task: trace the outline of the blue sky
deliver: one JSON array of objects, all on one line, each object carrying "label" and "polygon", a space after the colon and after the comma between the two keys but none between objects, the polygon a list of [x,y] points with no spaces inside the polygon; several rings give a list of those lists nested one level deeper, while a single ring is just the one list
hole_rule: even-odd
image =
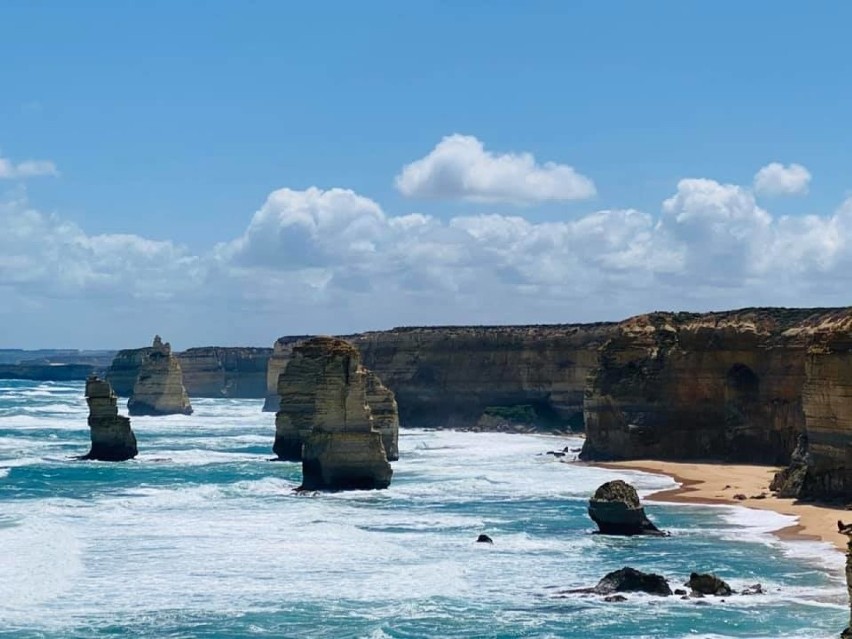
[{"label": "blue sky", "polygon": [[[556,322],[612,319],[660,308],[705,310],[750,304],[849,304],[850,235],[852,68],[847,31],[852,15],[849,3],[725,2],[35,2],[14,0],[0,4],[0,215],[11,232],[0,246],[0,290],[9,303],[0,312],[1,346],[124,346],[147,342],[155,331],[182,347],[204,343],[265,344],[284,333],[353,331],[416,323]],[[420,159],[424,173],[403,187],[397,177]],[[757,187],[754,174],[773,162],[768,186]],[[569,170],[593,187],[571,191]],[[423,216],[417,232],[402,229],[411,214]],[[282,188],[293,192],[271,204],[266,198]],[[323,197],[335,189],[351,190],[351,197]],[[455,133],[456,147],[437,147]],[[566,169],[548,175],[546,162]]]}]

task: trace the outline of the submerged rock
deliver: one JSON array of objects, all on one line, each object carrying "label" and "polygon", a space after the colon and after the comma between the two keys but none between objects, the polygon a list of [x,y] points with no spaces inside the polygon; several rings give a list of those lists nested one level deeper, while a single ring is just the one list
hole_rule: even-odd
[{"label": "submerged rock", "polygon": [[193,410],[183,383],[181,367],[177,357],[172,354],[170,344],[162,342],[161,337],[156,335],[150,350],[144,355],[139,374],[134,385],[132,395],[128,402],[128,411],[131,416],[153,415],[192,414]]},{"label": "submerged rock", "polygon": [[367,402],[367,371],[360,364],[359,351],[346,341],[334,338],[318,337],[307,341],[293,349],[292,357],[279,379],[280,408],[276,416],[276,437],[273,449],[280,459],[302,461],[303,473],[302,490],[333,490],[386,488],[390,483],[392,472],[381,434],[375,427],[373,417]]},{"label": "submerged rock", "polygon": [[684,585],[690,588],[693,593],[699,593],[702,595],[725,596],[730,596],[733,592],[730,586],[723,580],[712,574],[703,574],[692,572],[689,579]]},{"label": "submerged rock", "polygon": [[623,568],[609,573],[603,577],[597,585],[592,589],[594,593],[604,595],[621,592],[644,592],[650,594],[662,596],[672,596],[672,591],[666,579],[659,575],[651,573],[645,573],[629,567]]},{"label": "submerged rock", "polygon": [[600,534],[619,535],[666,535],[648,519],[640,502],[637,491],[629,484],[621,480],[614,480],[601,485],[590,500],[588,511],[590,517],[598,526]]},{"label": "submerged rock", "polygon": [[134,457],[138,454],[136,438],[131,428],[129,418],[118,415],[117,398],[109,383],[100,379],[96,376],[90,376],[86,383],[86,398],[89,408],[88,424],[90,428],[91,442],[91,450],[81,459],[108,461],[124,461]]}]

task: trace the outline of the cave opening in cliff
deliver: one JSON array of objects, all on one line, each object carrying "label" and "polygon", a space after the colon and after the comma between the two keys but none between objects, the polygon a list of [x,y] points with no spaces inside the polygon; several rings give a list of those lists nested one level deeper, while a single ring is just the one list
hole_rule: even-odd
[{"label": "cave opening in cliff", "polygon": [[738,363],[731,367],[728,371],[726,377],[726,401],[742,407],[744,407],[757,401],[759,397],[759,378],[748,366]]}]

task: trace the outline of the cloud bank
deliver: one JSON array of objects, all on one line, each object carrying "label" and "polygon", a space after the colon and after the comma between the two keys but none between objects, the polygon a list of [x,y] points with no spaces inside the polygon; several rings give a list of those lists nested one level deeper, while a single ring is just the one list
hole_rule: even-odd
[{"label": "cloud bank", "polygon": [[[852,277],[852,197],[824,215],[778,216],[759,205],[751,188],[704,178],[680,179],[658,210],[607,209],[553,222],[539,222],[499,212],[441,218],[416,213],[390,214],[373,200],[346,188],[279,189],[270,193],[239,236],[197,255],[170,241],[115,234],[92,235],[57,216],[38,212],[23,195],[9,198],[0,204],[0,223],[8,232],[0,238],[0,291],[22,307],[66,321],[82,307],[97,309],[102,322],[130,321],[141,333],[131,341],[123,324],[124,343],[144,342],[157,330],[183,346],[209,342],[265,344],[281,333],[344,332],[409,324],[487,323],[540,323],[615,319],[655,309],[700,309],[764,305],[846,305]],[[0,313],[5,325],[16,320]]]}]

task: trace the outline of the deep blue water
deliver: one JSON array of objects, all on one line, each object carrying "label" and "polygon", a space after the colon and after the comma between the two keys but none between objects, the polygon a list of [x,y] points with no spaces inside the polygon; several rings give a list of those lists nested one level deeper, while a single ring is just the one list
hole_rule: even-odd
[{"label": "deep blue water", "polygon": [[[260,412],[261,400],[195,400],[192,417],[133,418],[141,455],[121,465],[70,459],[89,450],[83,385],[0,381],[0,637],[365,637],[376,638],[473,637],[679,638],[684,637],[834,637],[849,617],[839,553],[820,543],[782,543],[766,532],[790,522],[781,516],[742,509],[650,504],[650,516],[673,535],[667,538],[612,538],[594,535],[584,505],[597,484],[621,475],[646,492],[671,485],[667,478],[566,464],[541,453],[579,442],[542,436],[403,430],[392,488],[386,491],[307,496],[292,493],[301,480],[298,464],[269,462],[275,417]],[[714,571],[737,588],[761,581],[768,595],[706,600],[708,604],[632,595],[626,603],[608,604],[595,597],[557,598],[558,590],[594,585],[603,574],[624,565],[662,573],[677,587],[693,570]],[[472,542],[481,531],[495,538],[493,547]]]}]

